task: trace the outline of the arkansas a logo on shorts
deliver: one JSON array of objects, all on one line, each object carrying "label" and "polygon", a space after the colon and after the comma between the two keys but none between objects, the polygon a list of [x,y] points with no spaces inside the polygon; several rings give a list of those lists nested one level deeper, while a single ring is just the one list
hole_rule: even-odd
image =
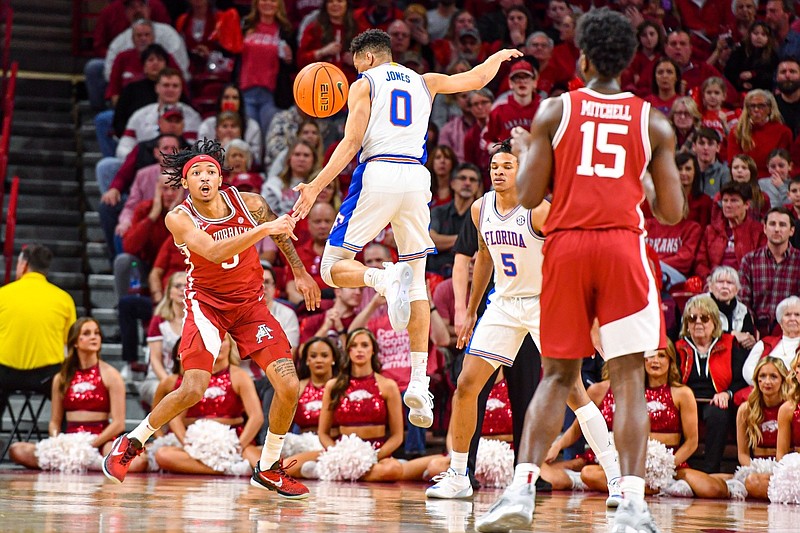
[{"label": "arkansas a logo on shorts", "polygon": [[267,336],[267,339],[273,339],[272,330],[264,324],[258,325],[258,330],[256,335],[257,343],[261,343],[263,338]]}]

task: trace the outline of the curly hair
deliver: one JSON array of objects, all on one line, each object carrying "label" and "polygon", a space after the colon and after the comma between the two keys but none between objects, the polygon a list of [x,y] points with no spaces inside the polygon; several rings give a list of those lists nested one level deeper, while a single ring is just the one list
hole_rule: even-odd
[{"label": "curly hair", "polygon": [[746,403],[747,407],[745,415],[746,435],[749,447],[752,449],[757,447],[762,438],[761,425],[763,418],[763,409],[765,406],[763,399],[763,394],[758,385],[758,377],[762,368],[768,364],[772,364],[775,367],[782,379],[780,390],[782,400],[787,399],[789,386],[787,377],[789,373],[783,361],[778,358],[768,356],[759,360],[753,374],[753,380],[756,384],[749,396]]},{"label": "curly hair", "polygon": [[219,142],[213,139],[201,139],[194,145],[180,151],[172,153],[167,153],[161,152],[164,160],[162,167],[163,173],[168,176],[165,182],[173,188],[180,188],[183,177],[183,166],[194,157],[200,155],[207,155],[216,160],[219,164],[221,169],[228,170],[223,165],[225,155],[225,151]]},{"label": "curly hair", "polygon": [[623,15],[604,7],[590,11],[580,18],[576,34],[576,44],[602,77],[609,78],[615,78],[630,64],[638,45],[638,41],[629,20]]},{"label": "curly hair", "polygon": [[366,52],[370,52],[374,54],[391,54],[391,40],[388,34],[384,31],[375,28],[364,31],[352,39],[350,47],[350,51],[354,56],[359,53]]}]

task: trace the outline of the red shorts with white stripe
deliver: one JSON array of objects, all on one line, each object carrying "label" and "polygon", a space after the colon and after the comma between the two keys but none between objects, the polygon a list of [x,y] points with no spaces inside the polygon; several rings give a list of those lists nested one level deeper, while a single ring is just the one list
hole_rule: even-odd
[{"label": "red shorts with white stripe", "polygon": [[292,359],[290,343],[277,320],[272,315],[263,301],[256,301],[249,305],[243,305],[236,309],[222,312],[195,299],[186,299],[186,313],[179,350],[179,354],[184,370],[193,369],[201,369],[211,372],[225,334],[230,333],[236,344],[242,360],[250,356],[263,370],[272,362],[282,358]]},{"label": "red shorts with white stripe", "polygon": [[599,319],[601,344],[606,359],[634,353],[656,350],[667,345],[659,298],[652,272],[646,256],[644,236],[628,230],[573,230],[556,232],[548,236],[543,251],[544,255],[541,303],[541,339],[543,356],[562,359],[578,359],[592,355],[595,351],[589,335],[595,317]]}]

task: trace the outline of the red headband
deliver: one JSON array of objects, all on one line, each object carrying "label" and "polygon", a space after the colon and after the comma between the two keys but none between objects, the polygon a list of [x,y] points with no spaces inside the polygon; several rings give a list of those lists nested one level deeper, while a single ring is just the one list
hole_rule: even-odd
[{"label": "red headband", "polygon": [[203,154],[192,157],[185,165],[182,170],[182,176],[186,178],[187,173],[192,166],[197,163],[202,162],[206,162],[211,163],[217,168],[217,172],[221,174],[221,168],[219,162],[215,159],[208,155]]}]

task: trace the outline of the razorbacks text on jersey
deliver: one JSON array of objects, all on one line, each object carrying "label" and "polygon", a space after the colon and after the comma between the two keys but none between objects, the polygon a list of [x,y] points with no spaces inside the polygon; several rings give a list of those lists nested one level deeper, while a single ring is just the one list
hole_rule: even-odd
[{"label": "razorbacks text on jersey", "polygon": [[421,75],[397,63],[389,62],[372,68],[361,74],[370,83],[371,112],[359,157],[359,164],[376,159],[398,162],[419,162],[424,164],[427,157],[425,145],[432,103],[432,99],[424,80]]},{"label": "razorbacks text on jersey", "polygon": [[[194,299],[222,310],[235,307],[247,302],[255,301],[263,296],[263,287],[262,282],[263,272],[256,247],[252,246],[224,262],[217,264],[189,250],[185,243],[175,243],[186,257],[187,269],[187,285],[185,291],[186,299]],[[243,233],[257,225],[236,188],[231,186],[225,189],[220,189],[219,193],[230,209],[229,215],[219,219],[208,219],[199,214],[189,197],[177,207],[189,215],[195,226],[209,234],[216,241]]]},{"label": "razorbacks text on jersey", "polygon": [[534,230],[531,218],[531,211],[518,206],[505,215],[499,215],[496,206],[496,192],[490,191],[484,195],[481,207],[479,231],[491,255],[494,266],[494,294],[505,297],[529,297],[538,295],[541,291],[542,283],[542,270],[544,237]]},{"label": "razorbacks text on jersey", "polygon": [[649,137],[649,120],[650,104],[630,93],[604,94],[585,88],[560,95],[564,112],[552,142],[554,155],[553,192],[552,207],[545,224],[545,234],[549,235],[556,231],[575,229],[629,229],[639,233],[643,233],[644,219],[639,206],[644,198],[642,179],[651,159],[651,149]]}]

